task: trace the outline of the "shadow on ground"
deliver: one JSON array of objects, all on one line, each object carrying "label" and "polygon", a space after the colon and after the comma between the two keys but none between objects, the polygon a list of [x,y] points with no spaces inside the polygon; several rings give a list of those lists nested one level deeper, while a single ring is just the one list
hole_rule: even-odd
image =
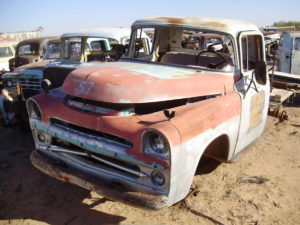
[{"label": "shadow on ground", "polygon": [[[42,173],[32,166],[29,159],[29,156],[34,146],[33,140],[30,132],[24,132],[17,129],[7,128],[0,127],[0,220],[7,220],[11,222],[15,220],[29,219],[48,223],[53,225],[68,224],[86,224],[117,224],[126,219],[125,217],[114,215],[92,209],[97,205],[102,204],[108,200],[104,198],[96,199],[92,199],[89,191],[66,183],[61,182]],[[83,199],[89,199],[90,205],[84,203]]]}]

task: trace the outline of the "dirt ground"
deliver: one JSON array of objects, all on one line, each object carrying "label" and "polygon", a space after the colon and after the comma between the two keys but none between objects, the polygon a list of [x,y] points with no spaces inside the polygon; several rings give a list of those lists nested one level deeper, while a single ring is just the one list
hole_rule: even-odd
[{"label": "dirt ground", "polygon": [[277,123],[278,119],[269,116],[265,131],[261,138],[255,143],[241,160],[232,164],[219,164],[211,160],[205,160],[202,167],[196,174],[191,190],[191,194],[183,201],[167,209],[159,211],[146,211],[108,200],[96,194],[70,184],[58,181],[40,172],[31,165],[29,155],[34,146],[30,133],[25,133],[16,129],[0,127],[0,224],[34,224],[70,225],[109,224],[221,224],[277,225],[300,224],[300,100],[292,106],[286,107],[289,117],[288,121]]}]

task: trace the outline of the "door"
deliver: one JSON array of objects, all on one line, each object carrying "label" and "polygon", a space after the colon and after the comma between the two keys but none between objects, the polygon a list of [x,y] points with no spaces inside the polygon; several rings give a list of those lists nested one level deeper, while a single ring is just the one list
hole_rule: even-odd
[{"label": "door", "polygon": [[291,52],[292,46],[292,40],[289,35],[288,33],[283,33],[281,37],[279,42],[278,53],[278,70],[281,72],[290,73]]},{"label": "door", "polygon": [[300,37],[295,37],[293,40],[293,47],[291,61],[291,72],[292,74],[296,74],[300,75]]},{"label": "door", "polygon": [[269,98],[270,86],[267,73],[262,74],[258,73],[255,75],[254,70],[258,65],[265,61],[264,42],[261,33],[252,31],[254,32],[242,32],[239,36],[240,65],[242,77],[236,84],[237,89],[241,97],[241,114],[239,132],[235,153],[243,149],[260,136],[264,128],[267,116]]}]

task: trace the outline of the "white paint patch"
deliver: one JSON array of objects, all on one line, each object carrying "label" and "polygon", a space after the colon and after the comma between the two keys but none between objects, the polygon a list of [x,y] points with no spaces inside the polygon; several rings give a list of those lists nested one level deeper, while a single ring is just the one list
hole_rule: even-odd
[{"label": "white paint patch", "polygon": [[131,100],[121,99],[120,98],[119,103],[131,103]]},{"label": "white paint patch", "polygon": [[[218,137],[224,134],[229,137],[229,157],[233,154],[238,134],[239,123],[240,121],[240,116],[238,115],[231,119],[222,123],[216,127],[208,130],[183,143],[182,144],[182,152],[178,164],[172,166],[181,168],[179,174],[175,175],[178,177],[177,185],[178,183],[178,188],[176,196],[176,202],[184,198],[188,192],[193,180],[195,171],[199,162],[200,158],[208,145],[214,140]],[[171,157],[178,152],[172,151]],[[172,171],[173,176],[175,176],[173,173]]]},{"label": "white paint patch", "polygon": [[75,93],[78,95],[83,94],[87,95],[94,85],[94,82],[83,81],[81,80],[79,84],[79,87],[75,88]]}]

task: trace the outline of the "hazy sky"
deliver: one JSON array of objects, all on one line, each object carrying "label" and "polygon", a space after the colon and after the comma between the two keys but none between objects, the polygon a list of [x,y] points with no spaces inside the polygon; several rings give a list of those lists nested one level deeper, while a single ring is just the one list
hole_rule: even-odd
[{"label": "hazy sky", "polygon": [[259,0],[238,1],[229,0],[225,1],[217,0],[175,0],[171,1],[157,0],[152,0],[145,1],[139,0],[86,0],[82,1],[70,0],[0,0],[0,32],[26,31],[35,29],[40,26],[44,27],[43,36],[48,35],[59,35],[66,32],[75,31],[82,28],[97,27],[106,27],[117,26],[130,27],[133,22],[139,18],[159,16],[209,17],[219,17],[237,19],[252,22],[258,26],[262,26],[271,25],[275,22],[282,20],[293,20],[300,21],[300,0],[275,0],[271,1]]}]

